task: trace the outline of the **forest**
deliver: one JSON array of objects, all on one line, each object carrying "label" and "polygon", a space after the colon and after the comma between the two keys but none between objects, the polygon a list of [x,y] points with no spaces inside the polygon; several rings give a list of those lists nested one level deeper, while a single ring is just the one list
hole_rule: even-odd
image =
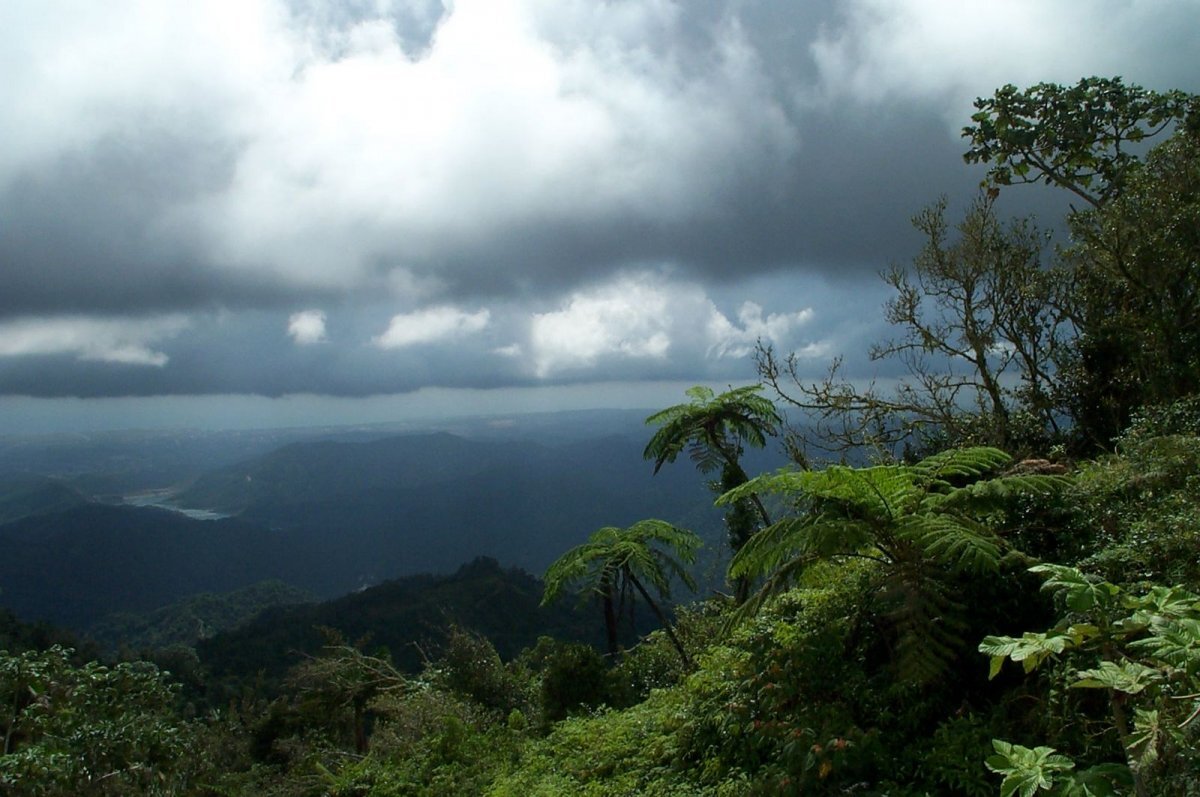
[{"label": "forest", "polygon": [[[958,220],[938,197],[912,220],[924,243],[911,261],[882,273],[893,294],[884,311],[895,333],[870,353],[907,376],[870,386],[844,377],[837,360],[816,380],[795,356],[759,345],[756,384],[718,392],[702,386],[647,418],[644,458],[655,472],[685,473],[708,490],[724,521],[725,584],[697,590],[701,536],[657,517],[579,530],[538,579],[463,550],[458,574],[393,583],[408,611],[386,616],[394,637],[361,634],[344,619],[383,615],[381,592],[365,592],[316,608],[277,607],[252,620],[260,605],[298,603],[306,596],[282,584],[191,602],[188,616],[242,628],[198,642],[169,612],[109,630],[121,648],[0,613],[0,791],[7,795],[492,795],[646,795],[658,797],[760,795],[1122,795],[1173,797],[1200,792],[1200,96],[1143,89],[1116,78],[1087,78],[1074,85],[1006,86],[977,101],[964,132],[966,162],[986,166],[986,180]],[[1001,196],[1023,190],[1058,190],[1071,198],[1064,219],[1002,218]],[[770,446],[786,450],[790,465],[756,475],[744,466],[750,453]],[[440,624],[444,604],[471,608],[472,624]]]}]

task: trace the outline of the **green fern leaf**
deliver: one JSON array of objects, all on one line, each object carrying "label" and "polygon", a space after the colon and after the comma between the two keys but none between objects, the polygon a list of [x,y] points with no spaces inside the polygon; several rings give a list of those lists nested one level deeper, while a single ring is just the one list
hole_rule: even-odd
[{"label": "green fern leaf", "polygon": [[977,573],[995,572],[998,568],[1000,559],[1000,549],[995,538],[984,528],[965,519],[944,515],[929,515],[906,518],[900,525],[900,534],[919,545],[929,557],[955,570],[964,570]]}]

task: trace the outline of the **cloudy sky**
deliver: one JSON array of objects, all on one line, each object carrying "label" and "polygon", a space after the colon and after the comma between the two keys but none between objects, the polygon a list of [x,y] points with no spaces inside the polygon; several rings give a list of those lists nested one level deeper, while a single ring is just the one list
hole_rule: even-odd
[{"label": "cloudy sky", "polygon": [[[868,342],[882,337],[880,269],[912,257],[919,243],[907,219],[943,193],[958,207],[969,201],[982,174],[960,160],[972,100],[1000,86],[1116,75],[1149,88],[1200,91],[1200,0],[841,0],[341,0],[107,0],[0,0],[0,396],[1,430],[95,424],[301,422],[437,412],[600,405],[653,406],[682,398],[682,385],[753,380],[752,348],[757,339],[799,354],[816,375],[839,353],[863,376]],[[1058,196],[1015,188],[1003,197],[1010,211],[1056,213]]]}]

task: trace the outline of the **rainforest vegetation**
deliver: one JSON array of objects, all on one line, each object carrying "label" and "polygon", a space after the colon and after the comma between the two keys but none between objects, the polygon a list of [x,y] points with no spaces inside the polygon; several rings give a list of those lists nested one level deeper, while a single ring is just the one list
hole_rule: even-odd
[{"label": "rainforest vegetation", "polygon": [[[693,464],[725,515],[729,561],[726,589],[689,596],[700,538],[664,520],[576,529],[528,603],[511,617],[531,635],[517,646],[496,611],[533,580],[484,562],[437,587],[419,629],[437,626],[436,605],[461,594],[466,604],[494,610],[475,627],[440,627],[406,658],[374,641],[327,628],[320,644],[293,652],[269,677],[218,669],[177,633],[153,656],[100,656],[95,645],[0,615],[0,792],[13,795],[660,795],[1196,795],[1200,782],[1200,98],[1092,77],[1072,86],[1005,87],[978,102],[965,132],[967,161],[988,167],[980,194],[957,220],[937,198],[913,220],[925,243],[911,262],[883,274],[895,294],[884,310],[896,333],[871,354],[908,374],[887,389],[847,380],[835,361],[825,378],[812,379],[787,352],[758,351],[759,385],[717,393],[702,387],[648,419],[646,457],[656,473]],[[1073,198],[1058,241],[1034,219],[1000,217],[1000,197],[1041,182]],[[531,634],[536,603],[581,610],[593,634]],[[785,446],[794,464],[775,473],[749,474],[741,466],[748,447]],[[246,636],[265,638],[290,615],[276,609]]]}]

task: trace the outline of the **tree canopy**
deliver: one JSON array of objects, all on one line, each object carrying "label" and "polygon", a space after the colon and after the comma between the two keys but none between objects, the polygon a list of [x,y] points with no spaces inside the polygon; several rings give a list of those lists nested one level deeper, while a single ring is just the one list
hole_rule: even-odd
[{"label": "tree canopy", "polygon": [[1010,83],[997,90],[992,97],[976,99],[973,123],[962,130],[971,145],[964,157],[967,162],[991,164],[984,183],[994,186],[1042,182],[1066,189],[1096,208],[1120,195],[1130,168],[1140,161],[1136,145],[1163,133],[1198,109],[1196,98],[1181,91],[1157,92],[1124,83],[1121,78],[1087,77],[1071,87],[1043,82],[1022,91]]}]

